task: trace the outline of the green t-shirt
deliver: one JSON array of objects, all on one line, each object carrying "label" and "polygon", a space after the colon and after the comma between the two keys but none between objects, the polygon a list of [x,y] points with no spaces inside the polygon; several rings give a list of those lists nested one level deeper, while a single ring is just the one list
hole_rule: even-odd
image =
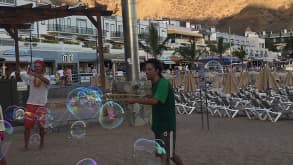
[{"label": "green t-shirt", "polygon": [[160,80],[153,84],[152,85],[152,97],[160,101],[159,102],[158,104],[152,106],[152,129],[154,133],[159,134],[163,133],[165,131],[176,131],[176,121],[175,104],[174,93],[172,88],[168,80],[164,78],[160,78]]}]

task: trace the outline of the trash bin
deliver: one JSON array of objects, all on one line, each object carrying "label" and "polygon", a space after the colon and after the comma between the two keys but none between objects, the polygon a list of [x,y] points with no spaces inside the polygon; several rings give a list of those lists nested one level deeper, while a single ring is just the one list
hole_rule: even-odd
[{"label": "trash bin", "polygon": [[4,109],[10,105],[14,105],[17,104],[17,86],[16,79],[0,79],[0,103],[3,109]]}]

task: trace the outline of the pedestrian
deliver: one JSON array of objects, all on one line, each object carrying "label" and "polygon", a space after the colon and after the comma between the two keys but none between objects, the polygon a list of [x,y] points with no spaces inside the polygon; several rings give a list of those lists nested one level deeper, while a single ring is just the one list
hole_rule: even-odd
[{"label": "pedestrian", "polygon": [[71,85],[72,79],[72,69],[69,67],[67,67],[65,73],[65,85]]},{"label": "pedestrian", "polygon": [[[4,120],[3,113],[1,105],[0,106],[0,143],[1,149],[4,144],[5,134],[5,132],[6,132]],[[6,165],[7,163],[5,156],[2,150],[0,150],[0,165]]]},{"label": "pedestrian", "polygon": [[[39,147],[41,150],[44,146],[44,137],[45,133],[44,122],[47,122],[38,120],[38,117],[40,117],[40,113],[43,115],[47,114],[46,113],[46,109],[45,107],[47,103],[47,99],[49,87],[50,85],[49,76],[45,74],[45,63],[42,61],[38,60],[34,62],[34,73],[30,70],[27,71],[27,74],[21,74],[21,77],[23,80],[28,82],[30,87],[28,100],[27,101],[25,111],[24,125],[25,129],[24,134],[24,139],[25,147],[24,145],[25,150],[28,150],[28,145],[30,136],[30,132],[31,130],[34,126],[35,122],[37,122],[39,129],[40,139],[40,143]],[[38,112],[38,110],[40,110],[43,112]]]},{"label": "pedestrian", "polygon": [[[133,98],[127,99],[127,103],[132,104],[136,103],[148,105],[152,105],[152,130],[155,134],[155,138],[160,145],[165,148],[166,154],[160,156],[165,163],[165,165],[170,165],[170,159],[177,165],[183,165],[183,163],[179,156],[175,154],[176,127],[176,122],[175,101],[174,92],[168,80],[163,77],[161,73],[162,71],[162,66],[160,62],[156,59],[151,59],[146,62],[146,73],[147,79],[152,82],[152,96],[143,98]],[[164,144],[161,144],[163,140]]]},{"label": "pedestrian", "polygon": [[57,71],[57,72],[59,78],[59,82],[62,87],[64,84],[64,77],[65,79],[64,75],[64,71],[62,67],[59,67]]}]

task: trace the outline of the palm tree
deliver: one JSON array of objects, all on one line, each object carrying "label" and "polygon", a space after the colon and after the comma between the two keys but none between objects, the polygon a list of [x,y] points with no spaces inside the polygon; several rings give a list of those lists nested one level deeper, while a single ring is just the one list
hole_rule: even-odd
[{"label": "palm tree", "polygon": [[196,44],[195,41],[190,41],[190,45],[182,46],[178,48],[176,48],[173,54],[179,54],[185,59],[183,60],[190,61],[192,63],[191,67],[193,70],[194,62],[196,62],[197,61],[204,51],[205,50],[199,50],[196,48]]},{"label": "palm tree", "polygon": [[162,54],[163,50],[165,50],[167,49],[165,45],[166,43],[169,39],[169,37],[168,37],[162,42],[160,41],[160,37],[157,29],[153,23],[151,23],[149,27],[149,30],[147,34],[142,35],[143,41],[139,41],[139,45],[145,52],[149,53],[155,57],[157,60]]},{"label": "palm tree", "polygon": [[237,57],[241,60],[242,66],[243,68],[243,63],[246,53],[243,46],[242,46],[236,50],[232,52],[232,55]]},{"label": "palm tree", "polygon": [[[217,44],[218,45],[209,45],[207,46],[211,49],[209,50],[212,51],[218,54],[221,59],[222,59],[222,57],[225,51],[230,48],[230,45],[226,43],[223,42],[223,37],[219,37]],[[222,63],[222,60],[221,61]]]}]

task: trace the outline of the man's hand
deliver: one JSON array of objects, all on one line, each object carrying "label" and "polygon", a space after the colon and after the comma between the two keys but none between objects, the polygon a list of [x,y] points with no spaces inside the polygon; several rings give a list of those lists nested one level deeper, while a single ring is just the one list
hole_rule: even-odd
[{"label": "man's hand", "polygon": [[34,74],[33,73],[31,69],[29,67],[27,70],[27,74],[30,75]]},{"label": "man's hand", "polygon": [[0,141],[2,142],[3,141],[5,136],[5,132],[4,131],[0,131]]}]

